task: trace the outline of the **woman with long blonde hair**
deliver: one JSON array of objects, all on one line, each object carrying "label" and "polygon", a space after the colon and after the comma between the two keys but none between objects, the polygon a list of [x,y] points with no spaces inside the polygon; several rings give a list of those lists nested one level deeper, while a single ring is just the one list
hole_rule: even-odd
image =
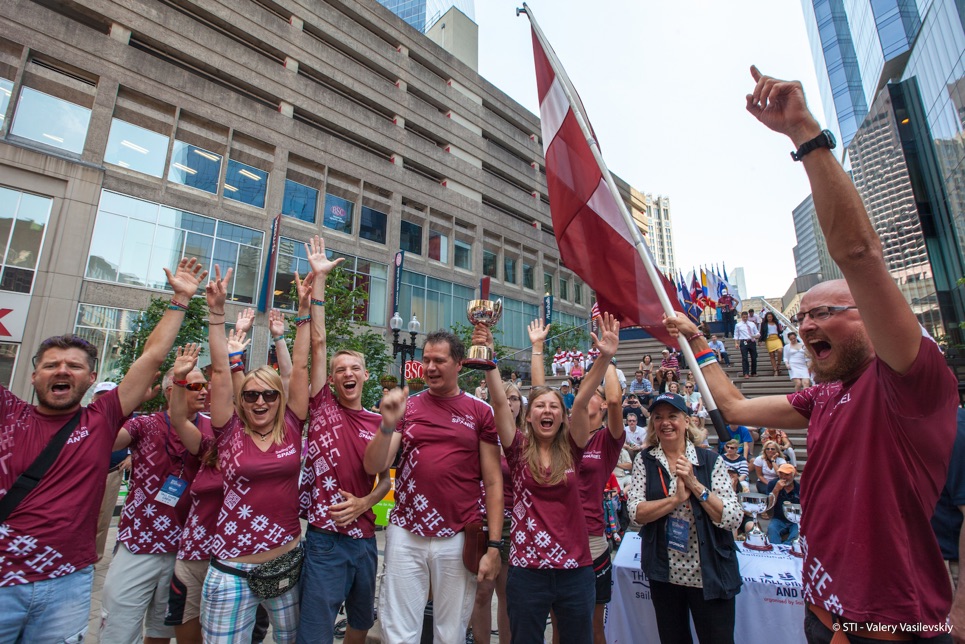
[{"label": "woman with long blonde hair", "polygon": [[[600,338],[593,338],[601,352],[574,403],[572,419],[568,420],[562,395],[552,388],[533,387],[525,414],[526,432],[518,428],[496,371],[488,371],[487,377],[501,443],[506,453],[513,484],[513,507],[522,509],[521,513],[513,513],[510,564],[507,588],[513,642],[542,641],[547,616],[552,609],[557,616],[562,644],[592,641],[595,591],[593,568],[585,522],[574,518],[573,509],[582,505],[579,475],[583,453],[588,441],[591,427],[588,406],[618,346],[619,322],[604,314]],[[486,325],[477,325],[472,343],[492,346],[492,334]]]},{"label": "woman with long blonde hair", "polygon": [[785,459],[780,457],[781,452],[779,444],[772,440],[766,440],[763,444],[761,455],[755,459],[754,464],[758,478],[756,485],[758,492],[763,494],[767,494],[767,484],[778,478],[778,467],[786,463]]}]

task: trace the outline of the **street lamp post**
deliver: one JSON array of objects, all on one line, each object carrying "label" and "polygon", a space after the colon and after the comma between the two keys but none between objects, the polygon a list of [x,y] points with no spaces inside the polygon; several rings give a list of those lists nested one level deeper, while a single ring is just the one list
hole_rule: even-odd
[{"label": "street lamp post", "polygon": [[411,339],[407,341],[399,341],[399,335],[402,328],[403,321],[398,312],[396,311],[390,320],[389,324],[393,334],[393,356],[398,357],[401,353],[400,370],[400,376],[405,380],[404,367],[407,355],[414,359],[416,350],[416,337],[422,327],[414,313],[407,327]]}]

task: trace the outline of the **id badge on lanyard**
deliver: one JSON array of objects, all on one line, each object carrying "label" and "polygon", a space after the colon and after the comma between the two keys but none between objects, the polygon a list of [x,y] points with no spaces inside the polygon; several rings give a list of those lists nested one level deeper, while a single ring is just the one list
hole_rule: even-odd
[{"label": "id badge on lanyard", "polygon": [[188,487],[188,482],[178,476],[171,474],[167,478],[164,484],[155,497],[157,501],[164,504],[172,507],[176,506],[179,500]]}]

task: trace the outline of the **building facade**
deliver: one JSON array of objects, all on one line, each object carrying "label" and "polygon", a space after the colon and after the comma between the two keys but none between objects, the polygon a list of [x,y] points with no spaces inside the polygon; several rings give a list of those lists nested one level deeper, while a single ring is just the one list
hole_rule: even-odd
[{"label": "building facade", "polygon": [[[247,306],[293,311],[288,292],[295,272],[307,273],[303,241],[319,233],[370,297],[361,318],[383,331],[392,312],[392,258],[399,248],[406,251],[397,310],[407,319],[416,314],[425,332],[463,321],[481,275],[491,276],[494,296],[504,298],[501,342],[510,347],[527,347],[525,324],[536,316],[544,291],[555,294],[557,320],[575,325],[586,321],[591,291],[559,261],[548,205],[537,118],[373,0],[265,0],[177,2],[81,0],[67,4],[13,0],[0,4],[0,223],[6,246],[0,273],[0,339],[0,383],[22,396],[30,392],[31,353],[43,337],[73,331],[101,349],[100,378],[111,376],[121,340],[152,297],[166,295],[163,267],[172,267],[183,254],[233,270],[228,319]],[[266,361],[269,341],[264,315],[258,315],[251,352],[253,365]],[[269,262],[272,221],[280,221],[277,263]]]},{"label": "building facade", "polygon": [[797,243],[793,249],[797,277],[816,275],[820,276],[818,281],[823,281],[843,278],[842,273],[830,256],[825,238],[818,222],[812,196],[808,195],[793,211],[793,219]]},{"label": "building facade", "polygon": [[412,27],[424,34],[444,15],[453,7],[458,9],[469,18],[474,20],[474,0],[377,0],[383,5],[401,18]]},{"label": "building facade", "polygon": [[802,0],[828,125],[840,135],[844,165],[849,168],[884,247],[887,266],[921,322],[933,335],[946,336],[958,344],[963,340],[959,324],[965,321],[965,298],[957,280],[965,275],[965,156],[965,82],[965,3],[959,0]]}]

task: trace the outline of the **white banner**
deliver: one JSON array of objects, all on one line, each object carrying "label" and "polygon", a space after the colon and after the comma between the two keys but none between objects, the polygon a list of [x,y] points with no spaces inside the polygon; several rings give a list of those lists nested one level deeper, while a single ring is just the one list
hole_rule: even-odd
[{"label": "white banner", "polygon": [[[777,546],[770,552],[747,551],[739,544],[738,557],[743,586],[736,599],[735,641],[746,641],[796,643],[805,644],[803,628],[805,609],[801,591],[802,560],[789,554],[787,546]],[[659,642],[654,610],[650,596],[649,582],[640,567],[641,540],[638,534],[627,533],[614,560],[612,602],[607,606],[606,637],[608,644],[642,644]],[[698,640],[692,626],[694,642]]]}]

